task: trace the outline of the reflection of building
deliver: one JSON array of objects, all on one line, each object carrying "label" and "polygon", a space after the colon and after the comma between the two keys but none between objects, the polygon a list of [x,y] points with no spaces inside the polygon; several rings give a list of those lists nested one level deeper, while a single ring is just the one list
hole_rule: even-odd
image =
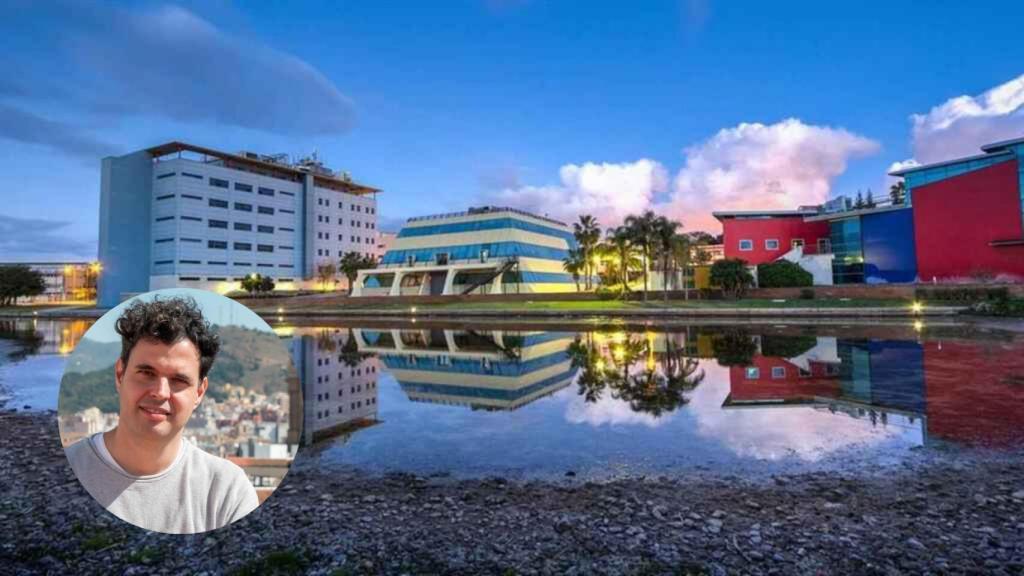
[{"label": "reflection of building", "polygon": [[38,355],[53,354],[67,355],[72,352],[93,322],[93,320],[73,320],[23,319],[12,319],[8,320],[0,320],[0,331],[7,331],[34,335],[41,340],[39,349],[32,353]]},{"label": "reflection of building", "polygon": [[361,350],[376,353],[412,401],[459,405],[491,410],[514,410],[568,385],[575,375],[567,349],[573,338],[568,333],[538,332],[515,333],[498,331],[446,330],[402,330],[380,331],[358,330],[354,332]]},{"label": "reflection of building", "polygon": [[20,302],[53,302],[90,300],[95,298],[96,277],[99,272],[99,263],[79,262],[46,262],[42,263],[26,262],[0,262],[0,266],[24,265],[38,272],[42,275],[45,287],[43,293],[37,296],[20,298]]},{"label": "reflection of building", "polygon": [[302,384],[304,405],[303,426],[303,442],[307,444],[375,423],[377,415],[379,360],[369,354],[361,354],[350,340],[349,330],[332,328],[300,328],[293,331],[292,356]]},{"label": "reflection of building", "polygon": [[[812,350],[793,358],[756,354],[749,365],[730,367],[730,393],[724,404],[724,408],[767,407],[787,405],[813,405],[882,423],[920,428],[922,441],[941,439],[960,443],[1012,446],[1024,437],[1020,424],[1024,419],[1024,394],[1019,393],[1024,381],[1024,359],[1019,344],[970,340],[938,341],[838,340],[818,337]],[[830,348],[835,352],[815,357],[815,353]]]},{"label": "reflection of building", "polygon": [[353,182],[345,173],[336,173],[324,167],[315,157],[291,163],[286,155],[232,154],[175,141],[122,156],[103,158],[101,172],[99,256],[104,268],[99,285],[99,306],[111,307],[119,303],[124,295],[167,287],[186,286],[225,292],[239,289],[242,278],[255,273],[276,279],[278,290],[315,285],[316,265],[322,262],[335,262],[348,251],[377,256],[376,189]]},{"label": "reflection of building", "polygon": [[376,269],[361,271],[355,283],[353,296],[450,295],[457,294],[561,292],[575,291],[575,285],[571,276],[564,271],[563,262],[575,242],[571,228],[561,222],[514,209],[488,206],[455,213],[409,219]]}]

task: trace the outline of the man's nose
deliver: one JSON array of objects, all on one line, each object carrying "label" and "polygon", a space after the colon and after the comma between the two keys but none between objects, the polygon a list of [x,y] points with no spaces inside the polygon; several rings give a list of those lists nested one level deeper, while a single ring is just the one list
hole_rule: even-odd
[{"label": "man's nose", "polygon": [[161,399],[169,397],[170,393],[170,386],[169,379],[165,377],[158,377],[154,385],[150,387],[150,395]]}]

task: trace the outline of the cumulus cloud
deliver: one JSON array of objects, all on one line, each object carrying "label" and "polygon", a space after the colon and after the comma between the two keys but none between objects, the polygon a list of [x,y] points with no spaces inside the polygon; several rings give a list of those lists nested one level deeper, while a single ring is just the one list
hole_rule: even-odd
[{"label": "cumulus cloud", "polygon": [[974,96],[963,95],[952,98],[934,107],[928,113],[912,115],[912,147],[915,160],[923,164],[927,164],[980,153],[979,147],[992,142],[1024,136],[1024,74],[1014,79]]},{"label": "cumulus cloud", "polygon": [[672,216],[683,221],[688,229],[717,229],[718,225],[710,215],[712,210],[774,209],[792,209],[802,205],[818,204],[828,199],[832,179],[844,173],[849,159],[874,153],[879,149],[879,143],[841,128],[805,124],[798,119],[791,118],[774,124],[747,123],[721,130],[707,141],[686,149],[684,165],[675,178],[673,195],[668,210]]},{"label": "cumulus cloud", "polygon": [[[709,140],[684,149],[684,162],[669,191],[667,169],[655,160],[643,159],[630,163],[592,163],[564,165],[560,170],[561,184],[507,188],[484,195],[489,202],[515,206],[572,221],[580,214],[594,214],[604,227],[619,224],[625,216],[651,209],[682,221],[687,230],[717,231],[721,226],[711,216],[711,210],[756,209],[793,209],[800,205],[821,203],[828,199],[832,180],[844,172],[850,159],[874,153],[880,148],[875,141],[840,128],[811,125],[792,118],[773,124],[747,123],[721,130]],[[662,192],[670,192],[667,200],[662,200]]]},{"label": "cumulus cloud", "polygon": [[97,250],[97,243],[95,239],[85,240],[70,237],[67,233],[69,222],[30,218],[20,218],[0,214],[0,252],[4,260],[17,261],[48,260],[91,260],[96,258]]},{"label": "cumulus cloud", "polygon": [[660,163],[645,158],[631,163],[602,163],[566,164],[559,169],[560,184],[545,186],[522,186],[515,188],[506,188],[486,193],[487,203],[517,207],[567,221],[575,221],[580,214],[595,215],[603,227],[618,225],[626,215],[639,212],[651,206],[657,193],[666,191],[668,183],[668,173]]},{"label": "cumulus cloud", "polygon": [[587,402],[581,394],[573,395],[566,407],[565,416],[566,421],[573,424],[587,424],[594,427],[625,425],[640,425],[650,428],[655,428],[671,422],[678,412],[674,412],[657,417],[647,413],[634,411],[627,402],[614,398],[609,394],[604,395],[594,402]]},{"label": "cumulus cloud", "polygon": [[92,109],[115,114],[133,113],[160,116],[191,123],[207,121],[282,134],[316,135],[345,133],[352,125],[353,105],[326,76],[303,60],[259,44],[235,38],[190,11],[172,5],[134,11],[96,5],[68,8],[69,49],[79,71],[94,83]]}]

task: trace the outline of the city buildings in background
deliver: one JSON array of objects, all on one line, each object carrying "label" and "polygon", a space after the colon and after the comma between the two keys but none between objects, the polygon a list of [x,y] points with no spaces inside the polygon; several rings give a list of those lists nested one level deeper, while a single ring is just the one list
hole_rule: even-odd
[{"label": "city buildings in background", "polygon": [[37,296],[23,297],[19,300],[24,303],[65,302],[78,302],[96,299],[97,278],[101,271],[101,265],[97,262],[0,262],[0,267],[7,266],[26,266],[42,275],[45,286],[43,293]]},{"label": "city buildings in background", "polygon": [[111,307],[133,294],[169,287],[194,287],[224,293],[241,289],[240,281],[251,273],[275,279],[278,290],[315,288],[318,265],[337,262],[346,251],[379,257],[376,188],[356,183],[346,174],[327,169],[315,156],[290,163],[286,155],[263,155],[250,152],[228,153],[181,142],[171,142],[122,156],[103,158],[101,172],[99,259],[104,268],[98,284],[98,306]]},{"label": "city buildings in background", "polygon": [[569,249],[576,245],[572,229],[564,223],[512,208],[485,206],[463,212],[410,218],[398,234],[376,269],[361,270],[354,284],[353,296],[372,296],[535,293],[575,291],[575,282],[562,266]]},{"label": "city buildings in background", "polygon": [[894,171],[891,176],[902,177],[905,200],[862,203],[833,202],[821,207],[805,207],[790,211],[741,211],[713,213],[723,226],[723,243],[726,258],[741,258],[754,265],[785,259],[798,263],[814,276],[814,284],[898,283],[995,279],[1019,281],[1024,278],[1024,166],[1020,158],[1024,148],[1024,138],[983,146],[981,155]]}]

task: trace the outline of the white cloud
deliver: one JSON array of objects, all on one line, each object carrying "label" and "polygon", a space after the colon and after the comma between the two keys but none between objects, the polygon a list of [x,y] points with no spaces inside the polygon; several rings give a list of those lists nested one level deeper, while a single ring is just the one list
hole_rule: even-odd
[{"label": "white cloud", "polygon": [[657,417],[650,414],[633,410],[627,402],[612,397],[607,393],[594,402],[586,402],[582,395],[576,395],[572,397],[566,407],[565,418],[567,422],[574,424],[587,424],[594,427],[624,425],[641,425],[651,428],[655,428],[672,421],[677,412],[667,414]]},{"label": "white cloud", "polygon": [[676,176],[673,196],[666,212],[682,221],[687,229],[719,230],[719,226],[710,215],[712,210],[770,209],[793,209],[801,205],[818,204],[828,199],[832,180],[844,172],[850,158],[876,153],[880,146],[875,141],[840,128],[804,124],[800,119],[791,118],[774,124],[743,123],[735,127],[723,129],[708,140],[685,150],[685,164]]},{"label": "white cloud", "polygon": [[559,173],[561,183],[557,185],[508,188],[486,194],[486,199],[489,203],[517,207],[570,222],[576,220],[580,214],[593,214],[604,228],[619,224],[626,215],[640,212],[650,207],[656,193],[667,191],[668,173],[660,163],[645,158],[631,163],[600,163],[568,164],[561,167]]},{"label": "white cloud", "polygon": [[912,146],[915,160],[925,164],[981,153],[979,146],[997,141],[1024,136],[1024,74],[976,96],[960,95],[932,108],[927,114],[912,114]]},{"label": "white cloud", "polygon": [[630,163],[601,163],[569,164],[560,168],[560,185],[510,187],[484,196],[489,203],[515,206],[571,222],[583,213],[595,215],[603,227],[617,225],[625,216],[652,209],[682,221],[687,230],[717,231],[721,227],[710,215],[712,210],[747,209],[792,209],[800,205],[821,203],[828,198],[832,180],[843,172],[850,158],[874,153],[879,147],[877,142],[844,129],[810,125],[792,118],[774,124],[746,123],[720,131],[708,140],[684,150],[685,163],[675,178],[671,199],[659,203],[657,194],[668,191],[667,169],[655,160],[643,159]]}]

